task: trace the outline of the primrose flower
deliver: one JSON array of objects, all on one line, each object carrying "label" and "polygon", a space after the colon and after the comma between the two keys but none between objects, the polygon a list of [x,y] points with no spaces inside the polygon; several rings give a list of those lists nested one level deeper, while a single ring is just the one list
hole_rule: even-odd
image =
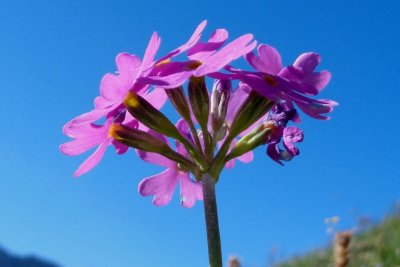
[{"label": "primrose flower", "polygon": [[[294,143],[301,142],[304,137],[302,130],[294,126],[286,127],[288,121],[296,117],[297,113],[295,109],[288,109],[283,105],[278,104],[271,110],[265,120],[265,123],[273,125],[273,131],[268,140],[267,154],[275,161],[283,166],[281,160],[288,161],[299,154],[299,150],[294,146]],[[279,144],[282,139],[283,141],[284,149],[279,149]]]},{"label": "primrose flower", "polygon": [[94,101],[94,110],[77,117],[70,122],[76,124],[88,122],[93,122],[114,111],[124,109],[123,104],[122,104],[129,91],[133,91],[141,95],[145,95],[149,87],[148,84],[139,83],[139,78],[148,74],[151,69],[155,55],[160,45],[160,39],[156,32],[154,32],[150,40],[143,57],[143,61],[140,60],[138,56],[123,52],[118,54],[115,59],[118,71],[117,74],[108,73],[103,76],[100,85],[100,96],[96,97]]},{"label": "primrose flower", "polygon": [[313,72],[320,61],[320,56],[313,52],[301,54],[296,60],[293,65],[283,68],[280,53],[274,48],[266,44],[262,44],[257,47],[258,56],[251,52],[245,55],[245,58],[249,64],[255,68],[258,72],[239,71],[229,67],[227,69],[239,75],[241,80],[247,84],[261,95],[273,101],[278,102],[285,101],[286,105],[291,106],[295,103],[303,112],[312,117],[318,119],[330,119],[323,114],[331,112],[337,103],[331,100],[309,98],[305,95],[317,95],[329,82],[331,75],[329,71]]},{"label": "primrose flower", "polygon": [[[64,127],[63,132],[68,136],[75,139],[75,140],[65,143],[60,146],[60,151],[66,155],[73,156],[81,154],[97,146],[98,147],[79,167],[74,174],[75,177],[79,176],[89,171],[99,163],[109,145],[113,143],[113,141],[109,134],[109,130],[116,117],[110,117],[106,119],[104,126],[92,123],[70,124],[66,124]],[[122,144],[114,143],[114,145],[122,150],[125,150]],[[137,127],[137,121],[134,121],[131,125],[131,127]]]},{"label": "primrose flower", "polygon": [[[143,196],[148,196],[153,195],[153,204],[157,206],[163,206],[169,203],[177,185],[180,184],[180,193],[181,205],[184,207],[189,208],[193,206],[197,200],[203,200],[202,188],[200,183],[192,180],[188,172],[186,172],[179,167],[177,163],[166,158],[158,154],[139,150],[137,150],[139,157],[143,160],[150,163],[166,167],[167,169],[156,175],[143,179],[139,184],[139,193]],[[177,124],[177,127],[186,137],[189,133],[189,128],[187,124],[184,120],[180,120]],[[177,142],[176,147],[177,152],[188,158],[191,158],[181,143]],[[164,142],[168,144],[168,139],[164,136],[151,131],[148,131]]]},{"label": "primrose flower", "polygon": [[[60,151],[66,155],[73,156],[81,154],[97,146],[98,146],[94,153],[90,156],[82,163],[74,174],[77,177],[89,171],[99,163],[109,145],[113,144],[118,154],[124,154],[128,149],[128,147],[114,140],[109,135],[109,130],[113,123],[123,122],[132,128],[144,127],[124,109],[117,109],[108,113],[104,125],[100,125],[89,121],[80,121],[78,124],[76,120],[69,121],[63,128],[63,133],[76,140],[65,143],[60,146]],[[147,94],[147,92],[143,92],[143,97],[146,99],[157,108],[160,108],[166,102],[166,93],[162,90],[154,90]]]}]

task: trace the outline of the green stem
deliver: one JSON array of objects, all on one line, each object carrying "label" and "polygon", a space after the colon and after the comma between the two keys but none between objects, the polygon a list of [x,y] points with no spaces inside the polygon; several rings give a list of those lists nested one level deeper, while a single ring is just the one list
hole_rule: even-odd
[{"label": "green stem", "polygon": [[207,235],[208,247],[209,261],[210,267],[222,267],[222,260],[221,245],[219,229],[217,207],[216,200],[215,187],[215,183],[213,178],[207,173],[203,173],[201,177],[202,186],[203,190],[203,197],[205,216]]}]

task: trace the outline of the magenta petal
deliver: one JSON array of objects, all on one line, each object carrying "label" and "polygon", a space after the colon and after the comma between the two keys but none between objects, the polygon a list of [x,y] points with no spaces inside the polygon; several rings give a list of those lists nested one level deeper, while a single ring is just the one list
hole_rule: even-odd
[{"label": "magenta petal", "polygon": [[124,87],[119,78],[120,77],[110,73],[106,73],[103,77],[100,84],[100,92],[101,96],[107,100],[111,101],[117,98],[118,98],[121,93],[121,87]]},{"label": "magenta petal", "polygon": [[298,67],[300,67],[304,72],[304,74],[307,74],[312,73],[317,66],[320,62],[320,57],[317,53],[311,52],[307,52],[309,53],[304,53],[299,56],[295,61],[293,65],[293,66]]},{"label": "magenta petal", "polygon": [[141,96],[145,99],[154,107],[157,109],[161,109],[163,105],[164,105],[167,99],[167,96],[164,90],[160,88],[155,88],[154,90],[147,94]]},{"label": "magenta petal", "polygon": [[76,117],[66,124],[63,129],[64,134],[68,135],[68,128],[72,125],[88,124],[92,122],[94,122],[98,120],[106,114],[107,114],[108,110],[99,110],[95,109],[87,113],[82,114]]},{"label": "magenta petal", "polygon": [[277,144],[273,143],[269,143],[267,147],[267,155],[272,159],[279,164],[283,166],[283,164],[280,160],[280,152]]},{"label": "magenta petal", "polygon": [[194,206],[196,200],[202,200],[203,198],[202,187],[201,183],[195,182],[191,180],[188,174],[183,174],[181,175],[180,176],[180,195],[181,205],[186,208],[190,208]]},{"label": "magenta petal", "polygon": [[214,53],[217,49],[221,47],[228,37],[228,32],[224,29],[217,29],[212,35],[208,41],[207,43],[198,43],[194,46],[188,51],[188,55],[189,59],[194,60],[203,61],[208,57]]},{"label": "magenta petal", "polygon": [[[180,133],[188,139],[193,142],[193,141],[190,134],[190,128],[187,122],[182,118],[177,122],[176,126]],[[188,153],[184,146],[179,142],[176,142],[176,148],[177,152],[186,157],[189,157]]]},{"label": "magenta petal", "polygon": [[279,73],[282,68],[282,64],[281,57],[279,53],[276,49],[271,46],[264,44],[262,44],[257,47],[258,53],[258,57],[253,53],[248,53],[245,57],[248,62],[257,70],[266,73],[275,75]]},{"label": "magenta petal", "polygon": [[75,123],[75,120],[73,120],[69,122],[63,127],[63,133],[68,136],[72,138],[89,139],[95,139],[102,138],[107,135],[106,132],[108,131],[109,123],[106,125],[99,125],[87,122],[85,123]]},{"label": "magenta petal", "polygon": [[71,156],[79,155],[96,146],[102,141],[97,138],[95,139],[85,138],[87,139],[77,139],[60,145],[60,151],[66,155]]},{"label": "magenta petal", "polygon": [[230,169],[234,168],[235,164],[235,159],[233,159],[229,160],[228,162],[226,162],[224,167],[228,169]]},{"label": "magenta petal", "polygon": [[212,55],[194,72],[194,76],[198,77],[203,76],[209,73],[216,72],[218,71],[227,65],[232,61],[245,54],[253,50],[256,45],[256,41],[252,42],[253,43],[248,44],[254,36],[250,34],[246,34],[236,39],[228,44],[220,50]]},{"label": "magenta petal", "polygon": [[112,143],[117,153],[117,154],[121,155],[125,153],[129,150],[129,147],[115,140],[113,140]]},{"label": "magenta petal", "polygon": [[113,103],[101,96],[97,96],[94,101],[95,110],[96,109],[105,109],[109,107],[114,104],[115,103]]},{"label": "magenta petal", "polygon": [[325,71],[311,73],[306,77],[303,80],[303,82],[308,84],[317,89],[319,93],[322,89],[324,89],[327,84],[329,83],[331,76],[330,72],[325,70]]},{"label": "magenta petal", "polygon": [[201,34],[205,27],[207,23],[206,19],[205,21],[204,19],[197,27],[192,35],[188,41],[183,45],[172,51],[165,56],[156,61],[158,62],[157,63],[178,55],[189,49],[195,45],[199,40],[201,38]]},{"label": "magenta petal", "polygon": [[331,119],[327,116],[320,115],[322,114],[329,113],[333,110],[333,107],[337,105],[337,103],[333,101],[327,100],[316,100],[312,99],[307,103],[302,102],[295,100],[294,100],[303,112],[312,117],[318,119],[324,120],[328,120]]},{"label": "magenta petal", "polygon": [[155,55],[160,47],[161,39],[158,35],[157,32],[154,32],[152,36],[146,49],[145,53],[143,57],[142,66],[142,70],[146,70],[153,62]]},{"label": "magenta petal", "polygon": [[110,144],[111,140],[109,139],[105,139],[100,145],[94,153],[90,156],[82,163],[74,174],[75,178],[89,171],[93,168],[99,163],[103,156],[105,152],[107,147]]},{"label": "magenta petal", "polygon": [[285,147],[290,154],[294,156],[299,154],[299,150],[292,144],[295,143],[303,141],[304,135],[302,130],[296,127],[292,126],[290,127],[285,127],[283,131],[283,143]]},{"label": "magenta petal", "polygon": [[116,57],[116,64],[118,68],[118,71],[120,75],[125,75],[130,76],[137,71],[137,69],[141,66],[141,62],[138,56],[129,54],[130,53],[122,52],[124,53],[119,53]]},{"label": "magenta petal", "polygon": [[247,90],[248,85],[241,83],[240,83],[237,89],[231,93],[231,96],[228,105],[227,113],[226,117],[226,121],[230,124],[233,120],[238,110],[247,97],[249,93]]},{"label": "magenta petal", "polygon": [[254,158],[254,153],[251,151],[248,152],[238,157],[237,156],[237,160],[238,160],[244,163],[250,163]]},{"label": "magenta petal", "polygon": [[158,174],[144,179],[140,182],[138,187],[139,193],[143,196],[147,196],[154,195],[153,200],[153,204],[157,206],[163,206],[169,203],[171,199],[179,179],[179,175],[175,169],[168,169]]},{"label": "magenta petal", "polygon": [[278,51],[274,47],[264,44],[262,44],[257,48],[260,60],[264,61],[266,72],[270,74],[277,74],[282,68],[282,62],[281,57]]},{"label": "magenta petal", "polygon": [[171,167],[175,165],[175,163],[167,158],[161,155],[156,153],[148,152],[140,150],[136,150],[137,153],[140,158],[145,161],[149,163],[150,163],[166,167]]}]

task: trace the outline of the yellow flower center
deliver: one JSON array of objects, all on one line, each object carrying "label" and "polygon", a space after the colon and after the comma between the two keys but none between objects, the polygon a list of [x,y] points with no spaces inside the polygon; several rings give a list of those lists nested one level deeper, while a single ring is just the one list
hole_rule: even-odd
[{"label": "yellow flower center", "polygon": [[137,107],[140,105],[137,96],[137,94],[133,92],[129,92],[127,96],[126,97],[123,102],[125,106],[130,107],[136,108]]}]

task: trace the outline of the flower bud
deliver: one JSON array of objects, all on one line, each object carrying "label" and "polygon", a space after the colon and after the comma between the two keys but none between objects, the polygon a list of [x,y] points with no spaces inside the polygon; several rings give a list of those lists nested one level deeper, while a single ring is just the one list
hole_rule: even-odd
[{"label": "flower bud", "polygon": [[257,147],[266,143],[269,137],[273,132],[275,127],[273,124],[265,123],[259,126],[249,133],[240,139],[232,149],[225,159],[226,162],[232,159],[240,156],[256,148]]},{"label": "flower bud", "polygon": [[213,137],[217,134],[223,125],[227,112],[228,104],[230,96],[232,89],[232,85],[230,80],[215,80],[213,87],[211,98],[211,121],[213,133]]},{"label": "flower bud", "polygon": [[235,117],[230,128],[230,136],[234,138],[235,137],[245,130],[259,119],[271,109],[275,103],[271,101],[260,95],[254,91],[251,91],[247,98],[243,103],[237,112]]},{"label": "flower bud", "polygon": [[205,154],[207,158],[211,159],[213,155],[212,140],[210,133],[208,131],[208,121],[210,104],[209,101],[209,94],[206,86],[204,77],[191,77],[188,86],[189,99],[193,114],[195,117],[201,128],[203,135],[204,142]]},{"label": "flower bud", "polygon": [[171,89],[165,89],[165,91],[169,99],[179,114],[187,121],[191,120],[190,111],[186,96],[182,86],[179,86],[179,87]]},{"label": "flower bud", "polygon": [[182,136],[174,125],[164,114],[154,107],[142,97],[131,91],[128,95],[123,102],[130,114],[142,123],[151,129],[155,130],[155,131],[167,136],[180,140],[182,139]]},{"label": "flower bud", "polygon": [[204,77],[192,77],[189,82],[188,87],[189,99],[193,114],[200,125],[202,129],[207,127],[209,112],[210,103],[209,102],[209,96]]},{"label": "flower bud", "polygon": [[164,156],[169,159],[181,164],[183,168],[191,171],[195,171],[195,167],[192,162],[187,159],[180,154],[171,149],[170,146],[159,139],[148,133],[137,129],[132,128],[122,124],[114,123],[109,130],[109,136],[121,143],[133,148],[149,152],[157,153]]}]

